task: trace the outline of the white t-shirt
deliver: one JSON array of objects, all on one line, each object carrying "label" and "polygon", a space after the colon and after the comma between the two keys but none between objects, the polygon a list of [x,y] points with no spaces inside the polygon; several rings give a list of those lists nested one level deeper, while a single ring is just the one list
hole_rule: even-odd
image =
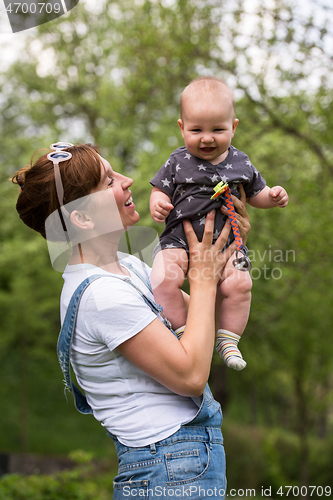
[{"label": "white t-shirt", "polygon": [[[199,409],[191,398],[181,396],[174,393],[146,374],[115,350],[122,343],[137,334],[154,320],[156,316],[137,291],[130,284],[111,276],[116,276],[90,264],[66,266],[63,276],[64,284],[61,296],[61,322],[63,322],[70,299],[76,288],[86,277],[97,274],[106,276],[91,283],[83,295],[80,303],[71,354],[71,361],[78,383],[84,391],[88,402],[92,408],[95,418],[124,445],[136,447],[147,445],[168,437],[178,430],[181,424],[191,421]],[[130,262],[141,275],[145,273],[149,276],[151,269],[134,256],[127,256],[124,261]],[[134,273],[130,271],[132,281],[148,297],[154,299],[147,287]]]}]

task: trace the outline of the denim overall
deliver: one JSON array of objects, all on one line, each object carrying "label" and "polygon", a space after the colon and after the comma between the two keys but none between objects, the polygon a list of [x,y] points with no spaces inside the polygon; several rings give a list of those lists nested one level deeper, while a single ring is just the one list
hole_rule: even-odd
[{"label": "denim overall", "polygon": [[[188,497],[197,500],[205,498],[224,498],[226,489],[225,464],[225,456],[221,431],[222,415],[219,403],[215,401],[207,383],[202,397],[192,398],[199,410],[193,420],[181,426],[179,430],[167,438],[143,447],[129,447],[121,444],[117,437],[107,432],[114,442],[116,447],[119,468],[113,484],[113,500],[137,497],[145,499],[177,497],[183,499]],[[84,395],[71,380],[70,369],[70,351],[81,297],[90,283],[101,277],[107,277],[107,275],[94,275],[85,279],[78,287],[72,296],[58,340],[57,350],[59,362],[64,375],[65,387],[72,393],[77,410],[84,414],[93,414],[92,410]],[[110,277],[126,281],[133,286],[155,313],[161,315],[166,326],[171,329],[169,323],[163,316],[162,308],[142,292],[129,278],[116,275]],[[129,268],[141,279],[151,292],[150,284],[128,263],[121,262],[122,266]]]}]

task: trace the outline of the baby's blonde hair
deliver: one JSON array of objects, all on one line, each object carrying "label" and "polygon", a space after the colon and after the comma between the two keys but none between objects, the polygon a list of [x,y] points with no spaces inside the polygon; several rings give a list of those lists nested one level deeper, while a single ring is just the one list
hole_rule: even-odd
[{"label": "baby's blonde hair", "polygon": [[224,94],[228,95],[232,109],[234,119],[236,116],[236,103],[234,94],[227,84],[220,78],[213,76],[199,76],[190,82],[181,93],[180,102],[180,116],[183,121],[184,115],[184,110],[186,101],[193,92],[197,92],[210,93],[213,97],[217,95],[223,89]]}]

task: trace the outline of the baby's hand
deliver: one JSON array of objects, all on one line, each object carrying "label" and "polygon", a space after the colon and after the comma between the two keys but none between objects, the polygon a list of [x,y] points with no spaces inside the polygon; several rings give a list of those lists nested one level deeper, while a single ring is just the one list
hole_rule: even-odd
[{"label": "baby's hand", "polygon": [[151,211],[151,215],[154,221],[160,223],[164,222],[167,217],[172,209],[174,208],[172,204],[168,202],[160,200],[158,200],[153,206]]},{"label": "baby's hand", "polygon": [[275,186],[270,189],[269,193],[269,197],[272,203],[277,206],[281,208],[287,206],[289,199],[288,195],[286,191],[283,187],[279,186]]}]

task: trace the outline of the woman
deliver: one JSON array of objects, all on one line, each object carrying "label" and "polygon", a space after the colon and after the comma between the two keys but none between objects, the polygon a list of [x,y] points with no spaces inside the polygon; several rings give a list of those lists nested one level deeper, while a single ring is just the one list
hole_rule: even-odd
[{"label": "woman", "polygon": [[[68,361],[71,346],[71,361],[78,383],[85,392],[86,400],[74,391],[77,408],[83,412],[92,412],[115,442],[120,470],[114,481],[114,499],[136,496],[147,498],[159,497],[224,498],[226,486],[223,441],[220,428],[222,420],[220,405],[214,400],[207,385],[214,346],[215,332],[215,309],[217,285],[226,262],[235,249],[234,244],[222,252],[230,230],[228,224],[213,246],[214,213],[208,214],[202,243],[198,241],[189,222],[185,220],[184,227],[189,244],[190,260],[188,278],[192,296],[184,295],[188,311],[188,320],[182,336],[179,340],[169,328],[153,298],[149,285],[150,268],[131,255],[120,261],[117,253],[119,241],[123,231],[139,221],[130,190],[133,180],[112,170],[110,164],[90,145],[52,144],[53,152],[41,156],[34,164],[19,171],[12,179],[22,188],[17,203],[18,213],[25,224],[54,241],[66,240],[72,244],[72,254],[63,275],[64,283],[61,299],[61,314],[64,342],[59,341],[58,350],[67,385],[71,389]],[[247,235],[250,226],[243,203],[235,199],[236,208],[243,215],[238,218],[243,237]]]}]

